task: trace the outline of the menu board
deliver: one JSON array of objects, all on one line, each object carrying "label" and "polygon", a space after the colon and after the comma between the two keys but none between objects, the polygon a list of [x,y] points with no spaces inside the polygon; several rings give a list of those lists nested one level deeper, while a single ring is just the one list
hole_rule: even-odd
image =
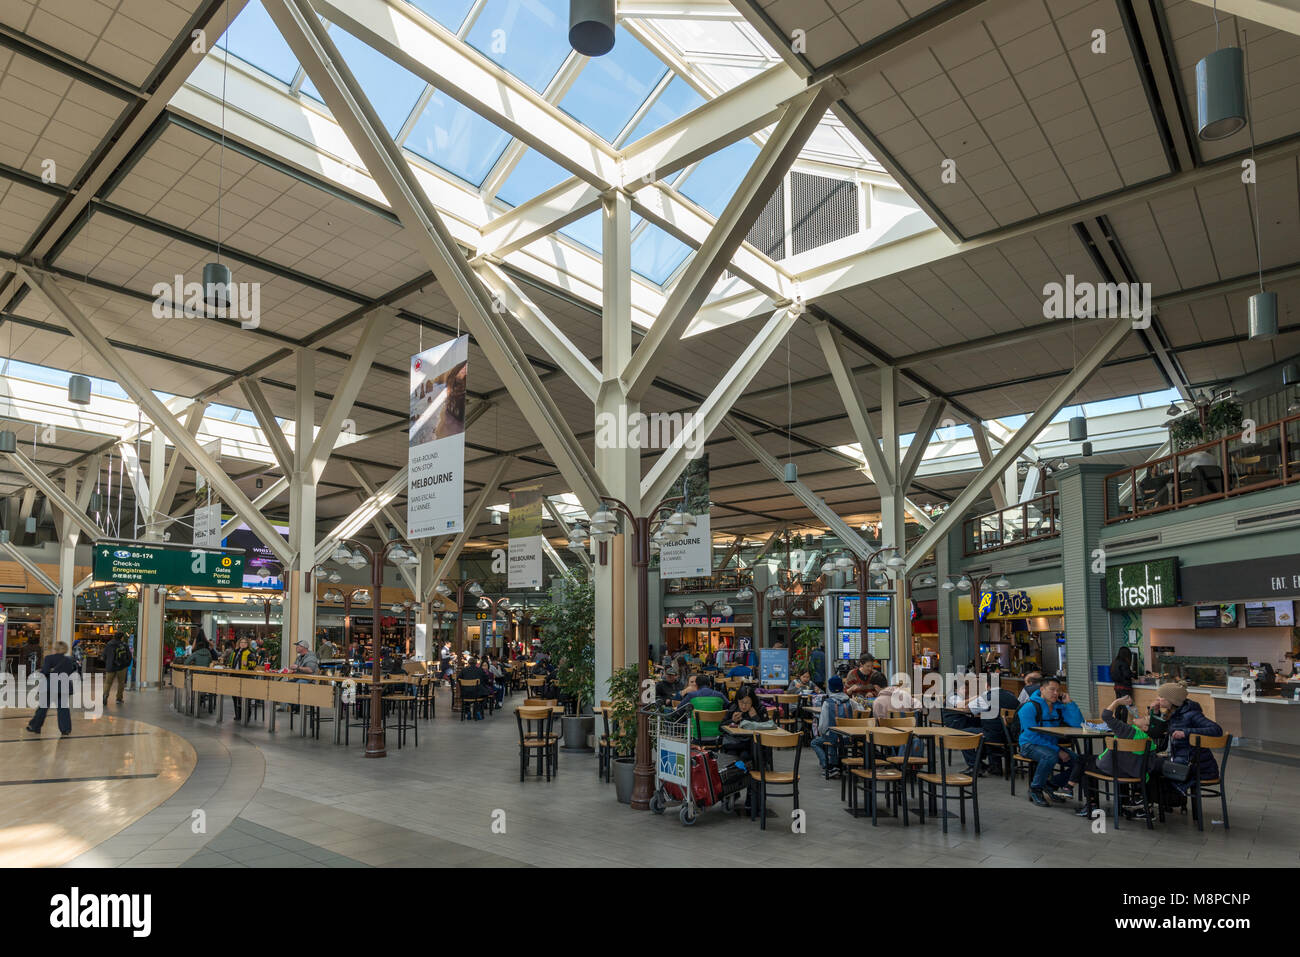
[{"label": "menu board", "polygon": [[1244,602],[1244,619],[1246,627],[1295,627],[1294,600],[1285,600]]},{"label": "menu board", "polygon": [[1197,629],[1208,628],[1235,628],[1237,624],[1237,605],[1232,604],[1199,605],[1194,607],[1194,624]]}]

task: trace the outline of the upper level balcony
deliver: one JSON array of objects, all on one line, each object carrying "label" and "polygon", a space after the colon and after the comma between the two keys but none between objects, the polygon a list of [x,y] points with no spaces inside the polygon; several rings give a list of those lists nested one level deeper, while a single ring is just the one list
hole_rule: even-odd
[{"label": "upper level balcony", "polygon": [[1041,496],[1003,509],[967,518],[963,524],[963,543],[966,556],[1002,549],[1059,535],[1059,516],[1058,493],[1054,491]]}]

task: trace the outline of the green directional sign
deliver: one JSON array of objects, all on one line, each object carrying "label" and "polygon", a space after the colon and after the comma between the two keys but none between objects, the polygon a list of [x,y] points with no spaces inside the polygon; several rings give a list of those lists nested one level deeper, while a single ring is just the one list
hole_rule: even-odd
[{"label": "green directional sign", "polygon": [[93,573],[95,580],[172,586],[235,588],[242,587],[245,556],[240,552],[216,549],[123,541],[101,541],[94,545]]}]

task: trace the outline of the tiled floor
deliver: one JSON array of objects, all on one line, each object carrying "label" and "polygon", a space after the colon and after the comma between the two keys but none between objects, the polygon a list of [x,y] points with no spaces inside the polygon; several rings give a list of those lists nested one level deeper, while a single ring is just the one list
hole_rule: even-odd
[{"label": "tiled floor", "polygon": [[[919,866],[1019,866],[1035,862],[1109,867],[1139,864],[1295,866],[1300,860],[1300,834],[1293,824],[1300,801],[1300,767],[1233,756],[1228,772],[1231,831],[1216,824],[1199,834],[1189,817],[1174,816],[1151,832],[1130,821],[1099,834],[1068,805],[1039,810],[1025,799],[1022,783],[1014,800],[1001,778],[981,781],[982,835],[953,821],[946,837],[934,821],[904,829],[899,820],[882,820],[879,827],[849,817],[839,800],[839,783],[822,781],[809,751],[801,795],[807,823],[803,834],[791,831],[788,800],[775,800],[776,817],[764,832],[745,819],[710,809],[693,828],[683,827],[675,817],[633,811],[615,801],[613,787],[597,780],[593,754],[562,752],[558,779],[518,781],[516,724],[509,708],[486,721],[462,723],[441,700],[438,720],[422,725],[420,748],[392,749],[384,760],[367,760],[354,734],[351,747],[334,746],[328,724],[318,742],[289,732],[283,721],[277,733],[172,712],[170,693],[145,692],[128,696],[124,714],[181,734],[193,744],[199,758],[193,775],[169,801],[73,863],[77,865],[174,866],[660,866],[706,864],[864,864],[884,859]],[[203,830],[194,833],[202,810]]]}]

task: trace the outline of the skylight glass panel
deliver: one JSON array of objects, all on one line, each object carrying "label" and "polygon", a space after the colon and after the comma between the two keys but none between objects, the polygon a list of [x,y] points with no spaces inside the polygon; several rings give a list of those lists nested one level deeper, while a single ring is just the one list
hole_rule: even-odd
[{"label": "skylight glass panel", "polygon": [[1171,402],[1181,402],[1181,396],[1175,388],[1142,394],[1139,398],[1144,408],[1165,407]]},{"label": "skylight glass panel", "polygon": [[678,188],[681,193],[716,217],[720,214],[752,165],[760,148],[749,139],[742,139],[702,160]]},{"label": "skylight glass panel", "polygon": [[407,0],[414,6],[419,9],[452,32],[458,32],[473,5],[473,0]]},{"label": "skylight glass panel", "polygon": [[1141,408],[1139,397],[1135,395],[1085,404],[1086,415],[1091,416],[1108,415],[1137,410]]},{"label": "skylight glass panel", "polygon": [[562,228],[561,233],[597,253],[601,252],[603,244],[603,222],[601,209],[596,211]]},{"label": "skylight glass panel", "polygon": [[552,1],[548,3],[537,0],[489,0],[466,37],[470,45],[540,93],[545,89],[569,54],[567,5]]},{"label": "skylight glass panel", "polygon": [[616,29],[615,47],[609,54],[589,61],[559,106],[606,141],[612,141],[628,122],[668,70],[664,64],[621,26]]},{"label": "skylight glass panel", "polygon": [[393,136],[400,131],[427,84],[419,78],[341,28],[331,27],[330,36],[350,69],[377,112],[387,131]]},{"label": "skylight glass panel", "polygon": [[572,174],[536,150],[530,148],[524,154],[497,193],[498,198],[512,206],[517,206],[570,178]]},{"label": "skylight glass panel", "polygon": [[634,271],[658,285],[663,285],[691,252],[690,248],[660,228],[648,225],[631,244],[631,266]]},{"label": "skylight glass panel", "polygon": [[705,100],[684,80],[679,76],[673,78],[661,94],[657,98],[625,140],[626,144],[631,144],[681,117],[685,114],[703,105]]},{"label": "skylight glass panel", "polygon": [[287,84],[291,84],[298,68],[298,63],[291,50],[259,0],[250,0],[241,13],[231,22],[227,31],[218,42],[218,47],[227,50],[229,54],[242,60]]},{"label": "skylight glass panel", "polygon": [[435,90],[405,143],[406,147],[418,155],[478,187],[509,143],[509,135],[485,119],[439,91]]}]

